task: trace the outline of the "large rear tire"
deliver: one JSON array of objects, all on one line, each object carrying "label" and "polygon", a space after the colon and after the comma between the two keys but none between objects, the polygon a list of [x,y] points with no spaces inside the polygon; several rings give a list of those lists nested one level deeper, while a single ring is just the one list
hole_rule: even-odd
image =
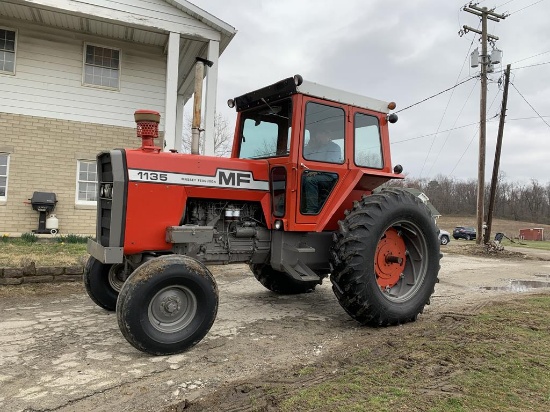
[{"label": "large rear tire", "polygon": [[154,355],[169,355],[183,352],[198,343],[209,331],[216,317],[218,306],[218,291],[216,283],[211,273],[203,264],[192,258],[181,255],[169,255],[153,259],[138,267],[125,282],[119,295],[116,308],[119,327],[122,333],[129,343],[139,350]]},{"label": "large rear tire", "polygon": [[339,222],[340,228],[334,237],[335,241],[331,249],[331,261],[334,270],[331,276],[333,290],[341,305],[350,316],[362,324],[377,326],[394,325],[414,321],[429,301],[438,280],[440,249],[436,226],[429,210],[418,198],[408,192],[396,189],[386,189],[377,194],[363,197],[361,201],[355,203],[353,209],[347,213],[344,220]]},{"label": "large rear tire", "polygon": [[269,264],[252,264],[250,267],[255,277],[263,286],[269,290],[282,295],[299,294],[313,291],[317,285],[321,283],[321,281],[297,281],[290,275],[284,272],[278,271],[274,269]]},{"label": "large rear tire", "polygon": [[124,268],[124,264],[104,264],[93,257],[89,257],[84,270],[83,277],[85,290],[94,303],[104,309],[110,311],[114,311],[116,307],[117,298],[120,290],[124,282],[121,277],[122,271]]}]

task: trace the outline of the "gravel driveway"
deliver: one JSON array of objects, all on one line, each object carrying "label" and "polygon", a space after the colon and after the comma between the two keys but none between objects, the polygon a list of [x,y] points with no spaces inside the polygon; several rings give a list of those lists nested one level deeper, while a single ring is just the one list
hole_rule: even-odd
[{"label": "gravel driveway", "polygon": [[[129,345],[119,332],[115,314],[104,311],[93,304],[79,284],[36,285],[0,288],[0,411],[135,411],[156,411],[169,404],[186,399],[193,399],[215,389],[221,384],[289,365],[303,364],[342,348],[348,337],[362,335],[367,346],[369,336],[379,333],[379,329],[361,327],[347,316],[334,297],[328,282],[317,288],[315,292],[298,296],[278,296],[263,288],[243,264],[212,268],[220,289],[220,305],[216,322],[207,337],[192,350],[180,355],[152,357],[137,351]],[[533,291],[526,286],[544,286],[544,282],[550,282],[550,252],[539,252],[531,259],[496,259],[449,253],[442,260],[440,281],[429,307],[416,323],[431,322],[438,316],[451,311],[472,312],[498,297]],[[407,325],[398,328],[406,333]],[[511,282],[521,279],[525,284]],[[550,292],[550,288],[536,290]]]}]

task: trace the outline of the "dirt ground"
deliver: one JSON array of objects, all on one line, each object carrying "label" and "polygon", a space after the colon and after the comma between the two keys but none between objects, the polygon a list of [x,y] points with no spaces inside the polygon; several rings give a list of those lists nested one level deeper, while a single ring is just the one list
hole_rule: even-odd
[{"label": "dirt ground", "polygon": [[[514,297],[521,293],[550,292],[550,252],[538,251],[528,256],[529,250],[511,251],[493,258],[478,254],[471,248],[473,242],[453,242],[442,248],[440,280],[430,305],[416,323],[397,327],[376,329],[360,326],[349,318],[337,302],[327,281],[312,293],[299,296],[278,296],[263,288],[243,264],[212,268],[220,289],[220,307],[215,324],[205,339],[191,350],[181,355],[152,357],[137,351],[127,343],[119,331],[115,314],[104,311],[93,304],[79,284],[37,285],[0,288],[0,411],[140,411],[177,410],[199,398],[207,399],[217,389],[239,385],[231,393],[251,390],[241,382],[253,382],[260,376],[276,380],[284,379],[285,368],[321,361],[330,363],[353,347],[374,344],[381,337],[409,332],[440,321],[452,328],[453,317],[473,314],[492,301]],[[229,410],[234,400],[214,395],[209,405],[215,410]]]}]

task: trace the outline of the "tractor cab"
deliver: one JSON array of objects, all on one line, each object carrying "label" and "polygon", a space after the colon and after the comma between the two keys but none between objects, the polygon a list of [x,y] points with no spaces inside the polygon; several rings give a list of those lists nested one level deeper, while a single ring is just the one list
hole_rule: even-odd
[{"label": "tractor cab", "polygon": [[235,107],[238,113],[232,157],[243,159],[264,159],[268,160],[272,203],[272,224],[291,231],[316,231],[335,230],[344,210],[349,209],[355,200],[392,178],[402,178],[401,174],[392,172],[388,131],[388,122],[395,122],[398,117],[394,114],[388,115],[389,110],[395,108],[394,104],[338,90],[303,80],[299,75],[227,101],[230,107]]}]

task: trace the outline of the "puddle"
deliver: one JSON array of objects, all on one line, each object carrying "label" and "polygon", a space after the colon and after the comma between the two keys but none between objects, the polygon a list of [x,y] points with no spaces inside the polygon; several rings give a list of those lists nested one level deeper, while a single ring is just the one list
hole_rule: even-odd
[{"label": "puddle", "polygon": [[[542,281],[516,280],[511,280],[508,286],[504,286],[494,287],[490,286],[486,287],[481,287],[481,289],[488,290],[510,291],[513,292],[524,292],[528,291],[532,289],[543,288],[550,288],[550,282]],[[538,275],[536,276],[543,277],[550,279],[548,275],[544,274],[545,275]]]},{"label": "puddle", "polygon": [[536,277],[539,277],[544,278],[550,281],[550,274],[535,274]]}]

